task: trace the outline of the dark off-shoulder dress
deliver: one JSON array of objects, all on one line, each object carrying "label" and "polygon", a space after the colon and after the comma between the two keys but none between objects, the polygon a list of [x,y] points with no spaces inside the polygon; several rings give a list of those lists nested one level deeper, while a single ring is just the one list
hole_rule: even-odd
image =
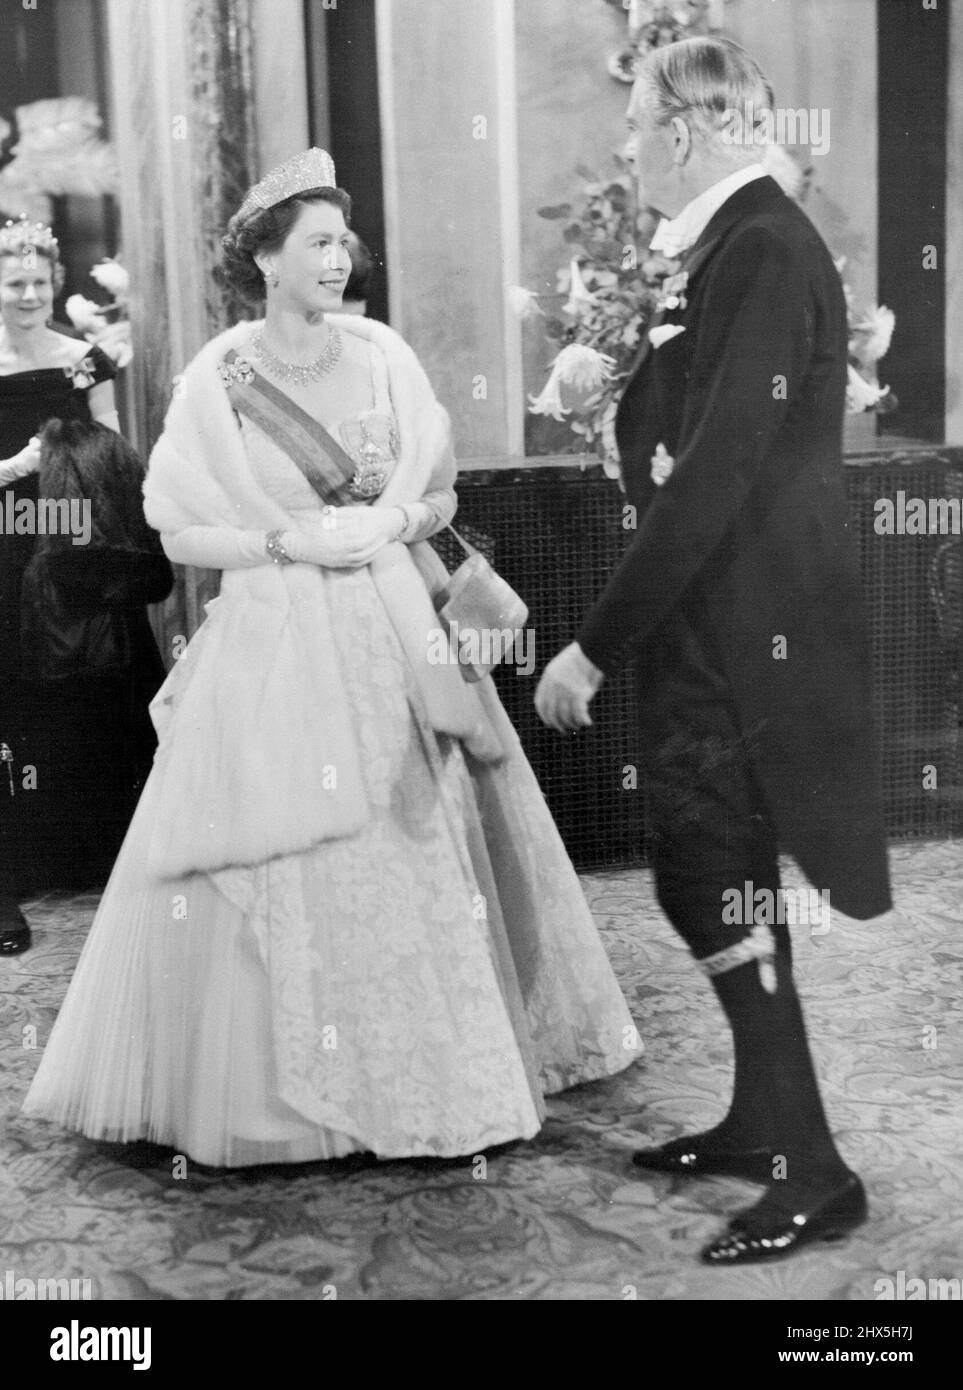
[{"label": "dark off-shoulder dress", "polygon": [[[96,888],[106,881],[150,767],[156,743],[147,706],[165,676],[143,601],[129,604],[123,612],[129,639],[129,662],[124,669],[45,682],[24,678],[30,666],[21,631],[23,576],[37,545],[34,534],[10,534],[17,501],[25,498],[36,503],[39,481],[35,473],[0,491],[0,896],[26,897],[45,890]],[[52,418],[90,422],[88,390],[115,375],[114,366],[102,351],[93,347],[83,363],[72,369],[48,368],[0,376],[0,460],[13,456]],[[149,599],[164,597],[164,586]]]}]

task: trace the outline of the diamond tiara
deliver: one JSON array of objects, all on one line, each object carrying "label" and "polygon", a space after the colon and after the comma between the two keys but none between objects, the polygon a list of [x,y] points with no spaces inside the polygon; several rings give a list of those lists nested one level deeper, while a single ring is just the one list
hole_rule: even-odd
[{"label": "diamond tiara", "polygon": [[21,255],[28,246],[47,252],[56,257],[59,253],[59,244],[50,227],[40,222],[30,222],[25,213],[15,221],[8,219],[0,229],[0,254],[9,255]]},{"label": "diamond tiara", "polygon": [[292,157],[272,170],[247,192],[238,214],[244,217],[274,206],[292,196],[318,187],[337,187],[335,167],[331,156],[322,149],[314,147]]}]

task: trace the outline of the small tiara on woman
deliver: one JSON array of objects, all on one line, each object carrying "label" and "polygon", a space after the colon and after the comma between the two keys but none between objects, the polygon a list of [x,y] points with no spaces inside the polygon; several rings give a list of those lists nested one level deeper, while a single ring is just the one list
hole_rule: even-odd
[{"label": "small tiara on woman", "polygon": [[337,187],[335,168],[332,158],[325,150],[313,147],[289,159],[272,170],[247,192],[239,212],[240,216],[245,217],[274,206],[292,196],[320,187]]},{"label": "small tiara on woman", "polygon": [[59,244],[50,227],[40,222],[30,222],[24,213],[16,220],[8,219],[0,229],[0,254],[11,254],[20,255],[28,245],[38,250],[50,252],[55,255],[59,253]]}]

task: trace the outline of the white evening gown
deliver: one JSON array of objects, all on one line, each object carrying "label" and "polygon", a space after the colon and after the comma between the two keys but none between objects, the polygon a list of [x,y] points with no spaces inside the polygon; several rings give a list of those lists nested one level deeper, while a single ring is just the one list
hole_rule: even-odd
[{"label": "white evening gown", "polygon": [[[458,743],[435,734],[419,714],[411,671],[367,570],[325,571],[339,654],[367,779],[371,818],[361,833],[256,866],[172,880],[151,879],[144,868],[152,822],[178,814],[178,806],[161,804],[159,777],[147,781],[23,1110],[108,1142],[151,1139],[213,1166],[307,1161],[369,1150],[382,1157],[465,1155],[537,1132],[545,1114],[543,1095],[617,1072],[638,1058],[641,1045],[563,845],[510,722],[499,705],[499,731],[512,753],[501,766],[469,769]],[[322,505],[299,471],[271,440],[245,419],[244,440],[261,485],[293,513]],[[194,680],[224,679],[205,659],[203,624],[194,641]]]}]

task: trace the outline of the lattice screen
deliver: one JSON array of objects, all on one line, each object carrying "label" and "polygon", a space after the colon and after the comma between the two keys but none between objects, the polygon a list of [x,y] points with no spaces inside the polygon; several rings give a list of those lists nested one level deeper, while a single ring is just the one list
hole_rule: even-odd
[{"label": "lattice screen", "polygon": [[[537,638],[535,675],[524,677],[508,666],[496,674],[497,683],[573,859],[580,868],[644,862],[646,834],[644,786],[632,786],[637,754],[634,678],[629,670],[605,685],[593,705],[594,728],[569,738],[543,728],[532,706],[538,674],[551,655],[572,638],[586,609],[614,566],[626,537],[619,524],[621,498],[613,482],[574,468],[464,475],[459,485],[459,527],[526,599]],[[873,529],[875,499],[902,491],[916,497],[963,496],[963,460],[958,451],[883,458],[845,467],[872,635],[878,720],[882,745],[887,824],[892,836],[949,835],[963,831],[963,536],[878,536]],[[443,537],[438,546],[448,563],[457,564],[463,554]],[[924,788],[925,766],[935,768],[936,787]]]}]

